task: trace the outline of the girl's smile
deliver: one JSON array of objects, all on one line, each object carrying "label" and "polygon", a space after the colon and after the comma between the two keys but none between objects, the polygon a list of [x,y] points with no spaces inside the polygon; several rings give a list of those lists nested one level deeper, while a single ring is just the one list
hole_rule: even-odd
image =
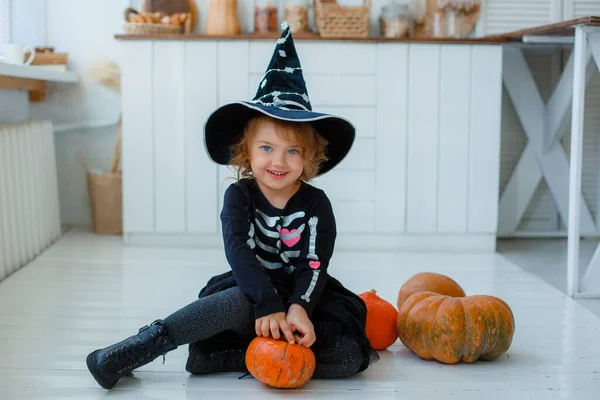
[{"label": "girl's smile", "polygon": [[267,171],[274,176],[271,176],[275,179],[282,179],[287,173],[288,172],[277,171],[269,170]]},{"label": "girl's smile", "polygon": [[263,121],[260,126],[250,145],[250,162],[253,173],[259,187],[266,197],[275,202],[284,204],[299,187],[299,179],[303,171],[304,165],[302,150],[295,141],[284,138],[276,129],[276,125],[269,121]]}]

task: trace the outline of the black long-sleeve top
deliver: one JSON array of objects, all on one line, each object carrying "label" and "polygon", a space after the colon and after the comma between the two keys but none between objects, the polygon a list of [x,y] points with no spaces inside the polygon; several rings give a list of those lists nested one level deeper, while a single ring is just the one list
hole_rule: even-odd
[{"label": "black long-sleeve top", "polygon": [[[252,302],[256,319],[277,312],[285,312],[291,304],[296,303],[304,307],[310,318],[327,282],[327,269],[333,252],[336,235],[336,225],[330,201],[322,190],[304,182],[282,210],[269,203],[253,179],[241,179],[226,189],[221,216],[225,253],[241,292]],[[275,282],[290,282],[293,286],[293,294],[286,299],[279,294]]]}]

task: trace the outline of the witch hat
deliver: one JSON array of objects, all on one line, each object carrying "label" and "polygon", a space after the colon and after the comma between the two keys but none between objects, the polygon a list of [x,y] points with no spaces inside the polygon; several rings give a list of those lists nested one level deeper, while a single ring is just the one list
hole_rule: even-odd
[{"label": "witch hat", "polygon": [[230,159],[231,147],[238,139],[248,121],[261,113],[280,120],[311,123],[314,127],[329,143],[326,150],[327,161],[322,164],[318,176],[330,170],[343,160],[350,150],[355,139],[355,126],[343,117],[313,111],[299,59],[288,23],[284,21],[282,25],[282,33],[276,44],[275,49],[267,69],[259,82],[257,91],[252,101],[239,101],[226,104],[218,108],[208,117],[204,128],[206,150],[212,160],[220,165],[227,165]]}]

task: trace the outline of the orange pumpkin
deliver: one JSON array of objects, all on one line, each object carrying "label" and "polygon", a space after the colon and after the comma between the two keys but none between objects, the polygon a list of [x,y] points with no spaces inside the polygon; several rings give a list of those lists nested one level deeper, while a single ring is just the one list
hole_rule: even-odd
[{"label": "orange pumpkin", "polygon": [[298,344],[291,344],[283,339],[277,339],[262,337],[257,337],[249,344],[245,358],[246,366],[251,375],[260,381],[273,387],[280,388],[297,388],[308,382],[311,378],[315,370],[316,363],[314,354],[311,349]]},{"label": "orange pumpkin", "polygon": [[460,285],[455,281],[449,277],[438,273],[428,272],[422,272],[414,275],[403,284],[398,294],[397,303],[398,311],[401,307],[405,300],[413,294],[422,291],[428,291],[444,295],[455,297],[464,297],[466,294]]},{"label": "orange pumpkin", "polygon": [[393,344],[398,338],[397,329],[396,329],[398,313],[395,307],[390,303],[380,297],[376,294],[376,290],[373,289],[359,295],[367,305],[367,314],[365,331],[372,347],[377,350],[384,350]]},{"label": "orange pumpkin", "polygon": [[479,359],[492,360],[505,353],[511,345],[515,327],[514,316],[509,306],[502,300],[494,296],[478,295],[457,298],[430,292],[422,291],[409,296],[399,310],[397,327],[399,338],[403,344],[421,358],[428,360],[434,359],[447,364],[455,364],[460,361],[473,362]]}]

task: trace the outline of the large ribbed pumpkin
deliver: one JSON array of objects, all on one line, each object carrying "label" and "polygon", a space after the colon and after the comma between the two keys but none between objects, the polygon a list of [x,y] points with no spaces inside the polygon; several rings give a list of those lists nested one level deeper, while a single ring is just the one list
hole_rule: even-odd
[{"label": "large ribbed pumpkin", "polygon": [[309,381],[314,373],[316,364],[314,354],[311,349],[297,343],[292,344],[282,339],[277,339],[261,337],[257,337],[249,344],[245,358],[246,366],[251,375],[260,381],[270,386],[278,388],[297,388],[303,385]]},{"label": "large ribbed pumpkin", "polygon": [[509,306],[502,300],[496,297],[484,295],[476,295],[464,297],[452,297],[431,292],[422,291],[413,294],[406,299],[399,310],[397,327],[399,338],[403,344],[421,358],[428,360],[434,359],[447,364],[455,364],[461,361],[474,362],[479,359],[492,360],[505,353],[511,345],[515,327],[514,316]]},{"label": "large ribbed pumpkin", "polygon": [[397,303],[398,310],[400,309],[405,300],[413,294],[422,291],[429,291],[440,294],[455,297],[465,297],[465,292],[459,284],[450,277],[438,273],[428,272],[421,272],[414,275],[405,282],[400,289],[398,294]]},{"label": "large ribbed pumpkin", "polygon": [[365,331],[372,347],[376,350],[382,350],[386,349],[392,345],[398,340],[398,336],[396,328],[398,312],[393,305],[384,299],[378,296],[376,290],[374,289],[358,295],[365,303],[367,307],[367,314]]}]

